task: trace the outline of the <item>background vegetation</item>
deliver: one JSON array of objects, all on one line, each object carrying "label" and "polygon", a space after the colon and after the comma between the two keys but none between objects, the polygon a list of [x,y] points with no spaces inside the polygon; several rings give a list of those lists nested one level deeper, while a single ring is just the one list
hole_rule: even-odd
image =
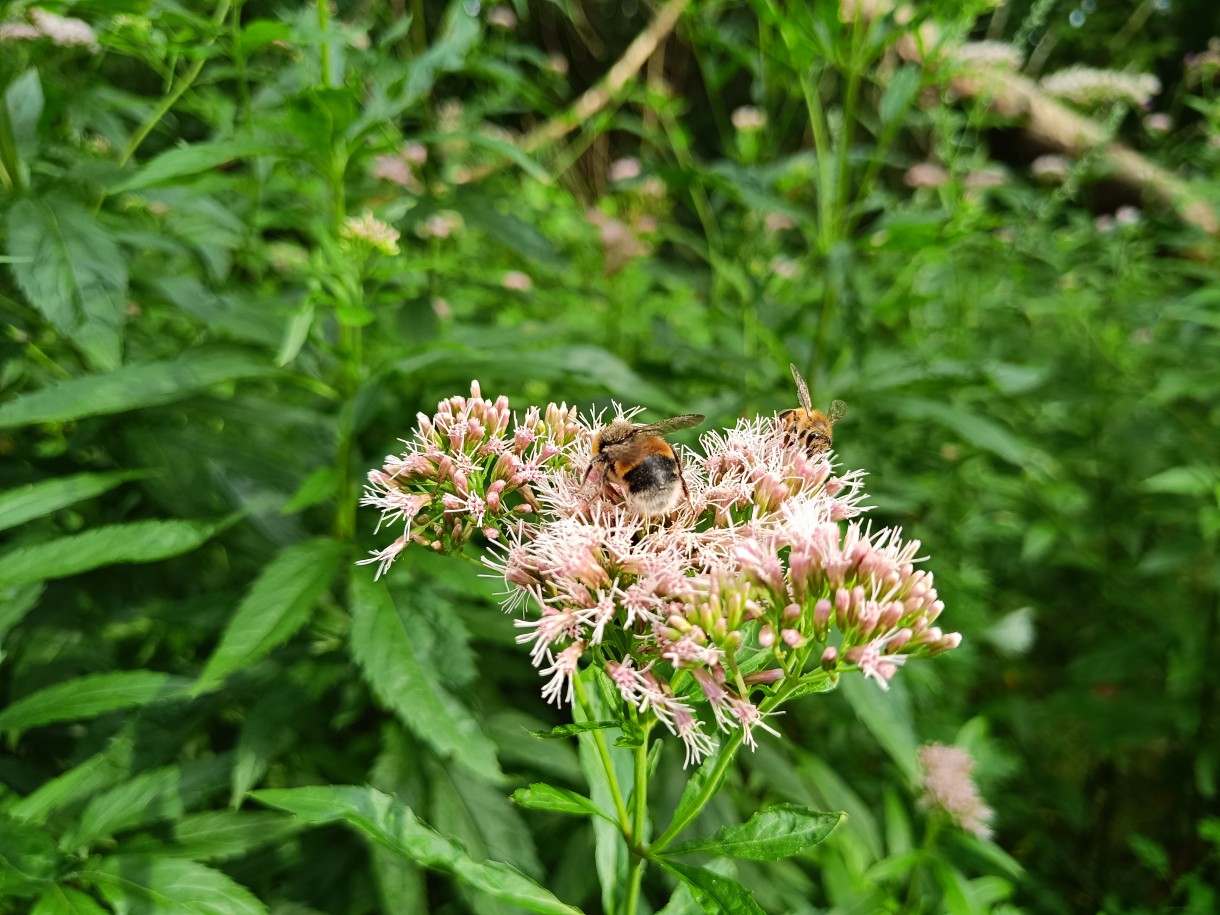
[{"label": "background vegetation", "polygon": [[[1220,194],[1220,52],[1212,3],[922,3],[902,11],[866,2],[563,2],[315,5],[84,0],[44,8],[90,24],[91,35],[17,2],[0,24],[0,172],[5,264],[0,276],[0,912],[512,912],[472,876],[475,861],[506,861],[571,905],[599,912],[598,841],[589,823],[515,809],[511,790],[542,778],[584,790],[577,745],[529,736],[558,723],[486,582],[454,559],[404,557],[391,576],[397,611],[364,607],[352,562],[373,546],[373,516],[356,510],[361,478],[434,403],[478,380],[515,403],[642,404],[660,415],[699,410],[717,424],[793,405],[789,360],[805,369],[817,400],[850,403],[835,440],[844,466],[867,468],[875,518],[921,538],[962,649],[903,670],[888,695],[853,684],[797,705],[730,782],[702,831],[779,800],[849,811],[849,822],[818,848],[779,864],[739,863],[736,874],[768,912],[1215,912],[1220,874],[1217,806],[1220,538],[1220,287],[1212,205]],[[249,789],[367,783],[395,796],[455,845],[401,854],[260,806]],[[1006,104],[1010,88],[1079,63],[1160,77],[1150,102],[1114,91],[1067,106],[1100,132],[1065,145],[1036,127],[1048,108]],[[996,823],[992,842],[941,824],[917,804],[916,747],[929,739],[968,747]],[[343,228],[368,210],[402,234],[379,250]],[[658,803],[672,803],[684,777],[672,752],[658,769]],[[1166,170],[1133,181],[1112,139]],[[655,41],[637,73],[612,68],[639,35]],[[658,910],[674,885],[650,870],[645,893]],[[985,37],[1011,46],[978,50],[970,65],[960,44]],[[681,890],[665,911],[697,911]]]}]

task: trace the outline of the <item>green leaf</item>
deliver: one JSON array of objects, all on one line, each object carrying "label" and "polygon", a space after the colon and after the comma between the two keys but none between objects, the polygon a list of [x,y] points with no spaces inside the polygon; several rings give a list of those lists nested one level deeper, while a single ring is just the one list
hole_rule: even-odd
[{"label": "green leaf", "polygon": [[759,861],[775,860],[788,857],[822,841],[839,825],[845,815],[840,812],[833,813],[821,812],[793,804],[779,804],[755,813],[745,824],[722,827],[710,837],[691,841],[666,849],[664,855],[681,855],[699,853],[722,855]]},{"label": "green leaf", "polygon": [[0,430],[38,423],[71,421],[91,416],[105,415],[177,401],[202,389],[218,383],[273,373],[273,369],[264,358],[248,352],[226,348],[209,348],[188,352],[177,360],[128,366],[110,372],[73,378],[17,398],[0,406]]},{"label": "green leaf", "polygon": [[736,881],[707,869],[685,865],[665,859],[658,859],[658,863],[689,886],[694,897],[707,915],[767,915],[748,890]]},{"label": "green leaf", "polygon": [[905,64],[895,72],[884,92],[878,110],[881,123],[887,126],[893,124],[903,117],[921,87],[922,73],[920,68],[911,64]]},{"label": "green leaf", "polygon": [[135,173],[109,190],[111,195],[147,188],[214,169],[234,160],[259,156],[282,155],[285,151],[283,144],[278,144],[264,137],[245,137],[199,143],[183,146],[162,153],[144,165]]},{"label": "green leaf", "polygon": [[1197,464],[1170,468],[1153,475],[1142,482],[1141,487],[1145,492],[1200,497],[1211,493],[1217,485],[1218,475],[1216,469],[1210,466]]},{"label": "green leaf", "polygon": [[381,700],[422,740],[430,745],[438,754],[463,766],[474,775],[485,780],[502,778],[494,746],[468,711],[440,687],[435,671],[418,657],[406,626],[385,585],[362,570],[352,577],[351,598],[352,625],[351,649],[367,681]]},{"label": "green leaf", "polygon": [[252,664],[289,638],[304,625],[315,604],[328,587],[345,552],[344,544],[329,538],[316,538],[287,548],[279,553],[262,572],[243,599],[226,629],[219,645],[209,660],[194,689],[195,695],[204,692],[237,670]]},{"label": "green leaf", "polygon": [[501,862],[476,862],[464,850],[423,823],[406,805],[375,789],[351,786],[325,786],[290,789],[253,791],[250,795],[262,803],[290,812],[311,824],[343,822],[383,846],[426,867],[455,876],[458,880],[495,898],[541,913],[579,913],[577,909],[564,904],[545,889],[515,869]]},{"label": "green leaf", "polygon": [[31,915],[107,915],[107,910],[86,893],[68,886],[58,885],[49,888],[41,895],[31,912]]},{"label": "green leaf", "polygon": [[517,789],[512,796],[512,801],[522,807],[583,816],[588,815],[599,816],[617,825],[615,820],[588,798],[575,792],[543,783],[535,783],[526,788]]},{"label": "green leaf", "polygon": [[920,774],[917,761],[919,743],[913,724],[914,716],[911,710],[911,696],[904,682],[894,682],[889,691],[881,691],[862,677],[850,676],[843,679],[842,690],[857,716],[900,769],[908,782],[917,783]]},{"label": "green leaf", "polygon": [[80,802],[129,776],[134,755],[134,742],[130,735],[123,735],[113,741],[102,751],[70,768],[61,775],[45,783],[10,808],[11,814],[27,821],[44,822],[53,812]]},{"label": "green leaf", "polygon": [[124,482],[146,476],[147,472],[137,471],[97,474],[79,474],[49,479],[0,492],[0,531],[14,527],[32,519],[44,516],[74,503],[104,493]]},{"label": "green leaf", "polygon": [[912,397],[893,398],[893,406],[905,419],[914,420],[926,419],[939,423],[975,447],[987,451],[1008,462],[1018,466],[1024,466],[1035,463],[1045,467],[1053,463],[1049,456],[996,423],[953,404]]},{"label": "green leaf", "polygon": [[[702,764],[691,774],[676,807],[672,818],[673,822],[684,821],[701,807],[701,798],[718,765],[718,761],[727,750],[727,744],[722,742],[715,752],[704,760]],[[714,786],[708,796],[712,797],[719,788]],[[722,771],[716,785],[723,781],[724,773]],[[730,767],[726,765],[725,772]]]},{"label": "green leaf", "polygon": [[121,563],[145,563],[158,561],[192,551],[234,522],[236,518],[210,523],[179,520],[152,520],[104,526],[44,543],[12,549],[0,555],[0,586],[63,578],[101,567]]},{"label": "green leaf", "polygon": [[96,886],[119,915],[265,915],[267,909],[250,891],[221,872],[190,860],[132,855],[111,855],[81,872],[80,878]]},{"label": "green leaf", "polygon": [[570,737],[589,731],[616,728],[620,728],[620,722],[613,720],[588,721],[559,725],[549,730],[539,730],[529,731],[532,736],[542,739],[554,739]]},{"label": "green leaf", "polygon": [[206,811],[185,816],[171,824],[167,835],[139,835],[123,843],[120,851],[125,854],[148,854],[163,857],[181,857],[204,861],[219,861],[243,855],[254,849],[283,841],[301,829],[298,819],[270,811]]},{"label": "green leaf", "polygon": [[18,285],[31,304],[64,335],[76,342],[96,368],[115,369],[120,364],[121,332],[125,314],[128,280],[126,262],[118,246],[88,210],[69,197],[59,194],[44,199],[22,198],[9,210],[8,225],[9,252],[15,259],[11,266]]},{"label": "green leaf", "polygon": [[60,857],[53,838],[40,827],[5,815],[0,815],[0,899],[7,895],[20,896],[32,896],[44,890],[56,877],[60,864]]},{"label": "green leaf", "polygon": [[44,97],[37,69],[31,67],[11,82],[5,92],[5,102],[7,106],[12,133],[19,154],[27,162],[36,154],[39,143],[38,124],[44,105]]},{"label": "green leaf", "polygon": [[839,686],[840,676],[836,673],[821,673],[813,675],[811,679],[796,686],[787,696],[786,701],[810,694],[824,693],[833,691]]},{"label": "green leaf", "polygon": [[94,797],[84,809],[74,830],[60,840],[63,848],[78,848],[125,830],[169,819],[177,819],[190,808],[227,786],[232,762],[230,757],[224,755],[200,759],[143,773]]},{"label": "green leaf", "polygon": [[21,585],[0,587],[0,662],[4,660],[3,641],[8,634],[37,605],[43,594],[44,586],[40,581]]},{"label": "green leaf", "polygon": [[179,698],[184,695],[190,683],[189,679],[146,670],[94,674],[55,684],[11,703],[0,712],[0,731],[20,731],[50,723],[86,719],[111,711]]}]

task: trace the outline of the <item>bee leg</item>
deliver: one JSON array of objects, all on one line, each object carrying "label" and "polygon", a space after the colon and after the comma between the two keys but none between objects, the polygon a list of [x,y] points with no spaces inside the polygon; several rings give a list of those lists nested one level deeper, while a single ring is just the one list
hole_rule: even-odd
[{"label": "bee leg", "polygon": [[677,449],[674,449],[674,456],[678,477],[681,487],[684,499],[689,503],[690,500],[689,493],[684,477],[681,458]]}]

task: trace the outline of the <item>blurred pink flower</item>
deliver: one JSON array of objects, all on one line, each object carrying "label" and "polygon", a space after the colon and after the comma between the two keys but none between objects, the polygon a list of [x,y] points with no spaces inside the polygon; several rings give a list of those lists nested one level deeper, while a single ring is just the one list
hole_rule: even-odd
[{"label": "blurred pink flower", "polygon": [[990,824],[995,812],[982,801],[971,777],[975,762],[964,749],[933,743],[920,748],[919,758],[923,773],[921,802],[927,806],[940,809],[962,828],[982,838],[989,838],[991,834]]},{"label": "blurred pink flower", "polygon": [[762,109],[752,106],[742,106],[732,112],[731,119],[733,126],[739,131],[755,131],[763,129],[766,124],[766,114]]},{"label": "blurred pink flower", "polygon": [[922,162],[911,166],[904,175],[904,182],[908,187],[917,188],[934,188],[946,184],[949,180],[949,174],[941,165],[930,162]]},{"label": "blurred pink flower", "polygon": [[527,291],[531,289],[533,285],[532,280],[529,275],[521,271],[507,271],[503,276],[501,281],[502,285],[505,289],[516,291]]},{"label": "blurred pink flower", "polygon": [[638,159],[633,157],[623,157],[613,161],[609,168],[609,180],[613,182],[627,181],[636,178],[641,174],[641,165]]}]

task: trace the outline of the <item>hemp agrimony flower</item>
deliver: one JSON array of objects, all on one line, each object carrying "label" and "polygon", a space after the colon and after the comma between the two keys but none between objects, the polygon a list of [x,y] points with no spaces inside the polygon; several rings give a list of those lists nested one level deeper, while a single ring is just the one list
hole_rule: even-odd
[{"label": "hemp agrimony flower", "polygon": [[[565,404],[531,407],[520,418],[511,413],[507,399],[483,400],[476,381],[469,397],[449,397],[430,418],[421,414],[404,451],[369,473],[363,503],[381,509],[381,524],[400,530],[398,538],[366,560],[382,573],[411,541],[445,553],[462,549],[478,531],[487,542],[482,563],[504,584],[503,609],[517,615],[518,640],[544,679],[543,698],[559,706],[573,702],[574,680],[585,665],[599,669],[632,718],[662,725],[684,744],[688,766],[713,752],[716,732],[754,748],[757,728],[778,736],[772,721],[781,703],[799,694],[831,688],[841,674],[857,670],[885,690],[904,662],[954,649],[961,638],[934,625],[943,609],[929,572],[915,568],[920,543],[903,539],[900,530],[861,523],[862,472],[835,473],[831,452],[812,455],[787,435],[779,416],[742,419],[731,429],[703,434],[698,452],[679,448],[689,497],[664,519],[643,517],[608,482],[587,477],[593,437],[604,424],[602,416],[582,416]],[[617,408],[612,420],[630,420],[640,411]]]}]

